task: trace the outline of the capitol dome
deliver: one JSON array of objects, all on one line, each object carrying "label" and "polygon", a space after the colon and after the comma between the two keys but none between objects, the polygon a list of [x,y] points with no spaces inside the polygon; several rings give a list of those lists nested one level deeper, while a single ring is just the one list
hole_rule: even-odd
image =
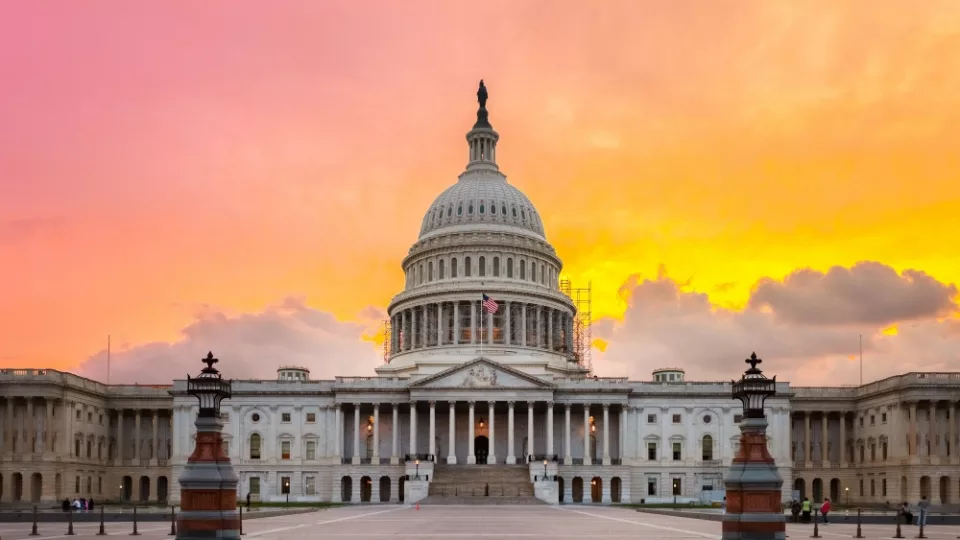
[{"label": "capitol dome", "polygon": [[561,261],[545,237],[543,220],[528,197],[509,183],[496,162],[498,134],[492,127],[486,107],[487,91],[482,80],[477,95],[479,105],[476,122],[467,134],[468,162],[456,183],[444,190],[426,210],[418,236],[402,263],[405,279],[405,287],[388,305],[389,325],[385,356],[386,364],[377,369],[378,374],[411,377],[426,375],[482,358],[513,366],[531,374],[569,376],[585,372],[574,355],[573,326],[577,308],[560,287]]}]

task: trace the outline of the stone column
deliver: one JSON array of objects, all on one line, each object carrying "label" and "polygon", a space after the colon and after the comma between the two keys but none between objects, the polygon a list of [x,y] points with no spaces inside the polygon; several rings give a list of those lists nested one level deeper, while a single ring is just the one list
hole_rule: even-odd
[{"label": "stone column", "polygon": [[479,342],[476,303],[471,301],[469,304],[470,308],[471,334],[471,339],[470,343],[475,344]]},{"label": "stone column", "polygon": [[420,348],[426,348],[428,343],[428,330],[429,324],[428,309],[428,305],[420,306],[418,316],[420,320]]},{"label": "stone column", "polygon": [[[15,398],[11,396],[6,397],[4,431],[4,450],[13,454],[16,450],[13,443],[14,437],[13,417]],[[67,413],[63,416],[69,416]]]},{"label": "stone column", "polygon": [[956,416],[957,412],[957,404],[955,401],[951,401],[949,410],[948,433],[949,440],[948,453],[951,463],[956,463],[958,462],[957,458],[958,454],[956,446],[957,443],[956,438],[956,428],[957,420]]},{"label": "stone column", "polygon": [[543,341],[542,340],[543,336],[542,313],[543,309],[539,306],[537,306],[536,313],[536,329],[535,333],[536,337],[536,347],[541,349]]},{"label": "stone column", "polygon": [[373,403],[374,420],[373,429],[373,439],[372,464],[379,464],[379,444],[380,440],[379,435],[380,430],[379,425],[379,415],[380,403]]},{"label": "stone column", "polygon": [[[534,408],[534,402],[528,400],[527,405],[528,433],[528,437],[527,455],[531,456],[535,454],[534,432],[533,428]],[[529,463],[531,459],[525,459],[525,463]]]},{"label": "stone column", "polygon": [[141,458],[142,460],[142,452],[141,454],[142,446],[142,432],[141,425],[142,409],[135,409],[135,449],[136,455],[134,458],[134,465],[138,465]]},{"label": "stone column", "polygon": [[410,436],[409,453],[412,454],[411,459],[416,459],[417,449],[417,401],[411,401],[410,406]]},{"label": "stone column", "polygon": [[494,437],[495,433],[495,425],[494,421],[495,409],[495,402],[491,400],[488,404],[488,425],[489,453],[487,459],[487,464],[496,464],[495,439]]},{"label": "stone column", "polygon": [[546,404],[547,409],[546,450],[546,454],[550,460],[554,454],[554,442],[553,438],[554,432],[554,403],[551,401],[547,401]]},{"label": "stone column", "polygon": [[435,420],[436,414],[436,401],[429,401],[429,440],[428,442],[429,454],[434,457],[434,463],[436,459],[436,429],[435,431],[436,424]]},{"label": "stone column", "polygon": [[460,326],[459,305],[459,301],[455,301],[453,304],[453,321],[454,325],[453,338],[453,344],[459,344],[460,338]]},{"label": "stone column", "polygon": [[919,455],[918,449],[917,436],[917,401],[908,402],[910,416],[909,435],[908,456]]},{"label": "stone column", "polygon": [[46,399],[46,417],[44,425],[44,452],[55,452],[53,431],[53,408],[54,404],[52,399]]},{"label": "stone column", "polygon": [[[507,345],[511,345],[511,332],[512,328],[511,319],[511,306],[509,301],[504,301],[505,309],[505,315],[504,319],[505,323],[504,343]],[[492,444],[491,446],[491,452],[493,452]],[[492,415],[491,420],[492,422]]]},{"label": "stone column", "polygon": [[821,462],[824,467],[828,466],[829,462],[828,439],[828,435],[829,415],[827,412],[823,412],[821,418],[822,418],[821,429]]},{"label": "stone column", "polygon": [[571,404],[568,403],[564,405],[565,411],[565,419],[564,442],[564,465],[572,465],[571,442]]},{"label": "stone column", "polygon": [[812,441],[810,420],[811,416],[809,412],[805,412],[804,415],[805,427],[804,450],[804,461],[809,469],[812,465]]},{"label": "stone column", "polygon": [[848,463],[846,436],[846,413],[841,413],[840,418],[840,459],[841,467],[846,467]]},{"label": "stone column", "polygon": [[456,430],[455,411],[455,402],[451,401],[449,404],[449,412],[448,427],[449,435],[447,463],[450,464],[456,464],[455,437]]},{"label": "stone column", "polygon": [[547,307],[547,350],[554,350],[553,333],[553,326],[555,313],[553,309]]},{"label": "stone column", "polygon": [[506,464],[515,464],[516,460],[514,452],[514,418],[515,402],[509,400],[508,405],[508,446],[507,451]]},{"label": "stone column", "polygon": [[[117,442],[117,454],[116,458],[119,462],[118,465],[123,465],[123,461],[125,458],[125,454],[126,440],[123,433],[124,427],[124,409],[117,409],[118,425],[117,433],[118,431]],[[187,454],[187,450],[185,448],[182,454]],[[72,444],[72,441],[68,441],[68,444]]]},{"label": "stone column", "polygon": [[391,403],[392,413],[392,448],[390,462],[393,465],[399,464],[398,447],[399,449],[399,418],[398,403]]},{"label": "stone column", "polygon": [[436,308],[437,314],[437,346],[443,345],[443,333],[444,325],[443,308],[444,302],[436,303],[437,309]]},{"label": "stone column", "polygon": [[475,447],[475,401],[469,401],[468,404],[469,408],[468,417],[468,449],[467,464],[476,464]]},{"label": "stone column", "polygon": [[[36,425],[34,413],[34,402],[35,398],[31,397],[26,397],[26,414],[23,421],[22,430],[24,443],[23,448],[23,453],[33,453],[35,450],[34,446],[36,433]],[[27,493],[26,488],[23,493]]]},{"label": "stone column", "polygon": [[335,403],[335,438],[334,455],[338,458],[337,462],[342,463],[344,434],[344,424],[342,406],[340,403]]},{"label": "stone column", "polygon": [[525,302],[520,304],[521,314],[521,343],[524,347],[528,346],[527,339],[527,311]]},{"label": "stone column", "polygon": [[401,350],[406,351],[410,349],[409,315],[408,310],[403,310],[401,313],[401,329],[402,335],[400,347]]},{"label": "stone column", "polygon": [[356,465],[361,463],[360,448],[360,403],[354,403],[354,431],[353,452],[352,463]]},{"label": "stone column", "polygon": [[[937,433],[936,426],[936,400],[930,400],[928,407],[928,439],[930,442],[928,456],[939,456],[939,450],[936,437]],[[930,491],[939,494],[939,484],[937,484],[937,488],[935,491],[932,486]],[[932,477],[931,481],[932,485],[934,481]]]},{"label": "stone column", "polygon": [[[584,450],[583,454],[584,458],[584,465],[588,465],[592,464],[592,461],[590,453],[590,425],[589,421],[590,413],[590,407],[587,403],[584,407]],[[586,500],[585,496],[584,500]]]},{"label": "stone column", "polygon": [[[602,465],[611,465],[611,458],[609,450],[609,436],[610,432],[609,411],[609,404],[603,404],[603,450]],[[693,444],[692,439],[689,444]]]},{"label": "stone column", "polygon": [[151,410],[151,417],[152,439],[151,455],[150,458],[153,460],[157,460],[159,455],[158,434],[158,422],[159,410]]}]

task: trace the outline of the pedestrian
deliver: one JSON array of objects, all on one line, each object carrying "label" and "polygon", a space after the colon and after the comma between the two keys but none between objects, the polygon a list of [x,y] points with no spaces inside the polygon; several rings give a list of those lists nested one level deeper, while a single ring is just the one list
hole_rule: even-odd
[{"label": "pedestrian", "polygon": [[793,499],[791,506],[791,511],[793,519],[793,523],[800,523],[801,504],[799,500]]},{"label": "pedestrian", "polygon": [[804,523],[809,523],[811,514],[811,503],[808,498],[805,497],[801,507],[802,509],[802,518]]},{"label": "pedestrian", "polygon": [[829,523],[828,518],[828,514],[831,509],[831,504],[829,498],[825,498],[821,506],[820,511],[822,515],[823,519],[823,523],[825,524]]},{"label": "pedestrian", "polygon": [[922,496],[918,504],[919,516],[918,514],[917,525],[926,525],[926,520],[929,506],[929,502],[926,496]]},{"label": "pedestrian", "polygon": [[92,498],[88,500],[88,510],[93,511],[94,509],[94,501]]},{"label": "pedestrian", "polygon": [[727,498],[725,497],[723,497],[723,499],[721,503],[722,514],[724,514],[725,516],[727,504]]}]

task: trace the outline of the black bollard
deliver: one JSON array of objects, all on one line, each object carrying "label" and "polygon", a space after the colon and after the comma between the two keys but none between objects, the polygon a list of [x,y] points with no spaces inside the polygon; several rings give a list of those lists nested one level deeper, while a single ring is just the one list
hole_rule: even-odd
[{"label": "black bollard", "polygon": [[861,510],[858,506],[857,513],[857,527],[856,534],[853,538],[865,538],[862,536],[861,523]]},{"label": "black bollard", "polygon": [[102,504],[101,503],[100,509],[101,507],[100,518],[100,524],[99,531],[96,535],[106,535],[105,531],[104,522],[104,508]]},{"label": "black bollard", "polygon": [[133,531],[129,534],[132,535],[139,535],[138,529],[137,516],[137,508],[136,504],[134,504],[133,509]]},{"label": "black bollard", "polygon": [[904,538],[902,535],[901,526],[901,522],[902,514],[898,511],[896,518],[896,526],[897,524],[895,536],[892,538]]},{"label": "black bollard", "polygon": [[73,527],[73,506],[70,506],[70,509],[68,517],[68,530],[66,534],[69,535],[75,535],[75,533]]},{"label": "black bollard", "polygon": [[33,536],[39,536],[37,524],[37,507],[35,504],[33,507],[33,521],[31,533],[28,535]]},{"label": "black bollard", "polygon": [[175,516],[175,506],[171,504],[171,529],[169,534],[173,536],[177,535]]},{"label": "black bollard", "polygon": [[240,507],[239,518],[239,533],[240,535],[244,535],[242,523],[243,523],[242,508],[243,507]]},{"label": "black bollard", "polygon": [[814,507],[814,526],[813,535],[811,535],[811,538],[822,538],[819,534],[818,527],[818,509]]}]

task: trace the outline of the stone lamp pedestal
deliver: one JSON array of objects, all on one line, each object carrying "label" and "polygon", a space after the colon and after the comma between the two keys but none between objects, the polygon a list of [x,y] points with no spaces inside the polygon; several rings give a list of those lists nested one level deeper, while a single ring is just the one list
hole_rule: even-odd
[{"label": "stone lamp pedestal", "polygon": [[177,540],[240,539],[240,527],[236,494],[238,479],[231,462],[224,452],[221,421],[215,417],[198,417],[195,423],[197,429],[196,448],[190,457],[179,479],[181,487],[181,509],[178,518]]}]

